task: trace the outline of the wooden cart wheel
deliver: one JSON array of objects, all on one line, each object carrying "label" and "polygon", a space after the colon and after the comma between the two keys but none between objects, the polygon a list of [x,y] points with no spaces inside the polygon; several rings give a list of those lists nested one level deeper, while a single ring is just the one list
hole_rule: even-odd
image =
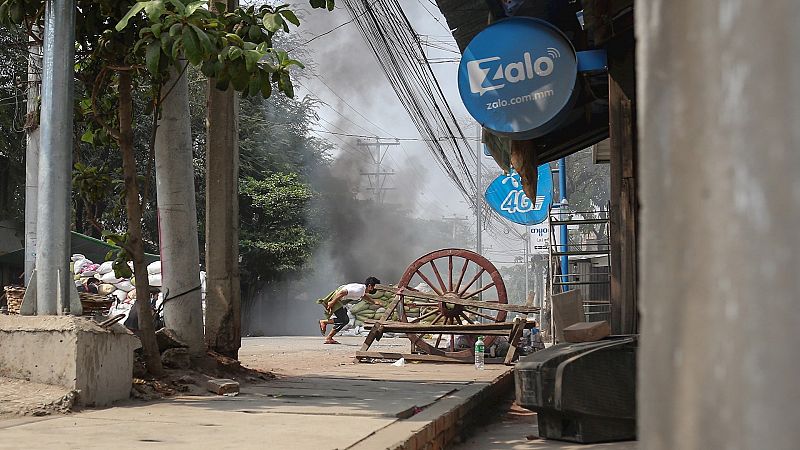
[{"label": "wooden cart wheel", "polygon": [[[415,288],[423,283],[439,296],[464,299],[485,303],[490,307],[492,303],[507,304],[507,293],[502,277],[489,260],[474,252],[463,249],[442,249],[422,256],[409,265],[398,284],[399,288]],[[400,321],[411,323],[429,322],[434,325],[454,325],[474,323],[496,323],[505,321],[508,312],[468,306],[457,305],[445,302],[425,301],[401,295],[402,299],[399,317]],[[458,348],[456,341],[457,334],[435,334],[426,336],[408,333],[407,336],[418,349],[428,354],[455,357],[468,357],[474,354],[475,336],[464,336],[469,348]],[[478,289],[478,278],[488,276],[491,281]],[[414,317],[408,317],[407,310],[419,307],[419,313]],[[487,349],[497,336],[486,336],[484,340]]]}]

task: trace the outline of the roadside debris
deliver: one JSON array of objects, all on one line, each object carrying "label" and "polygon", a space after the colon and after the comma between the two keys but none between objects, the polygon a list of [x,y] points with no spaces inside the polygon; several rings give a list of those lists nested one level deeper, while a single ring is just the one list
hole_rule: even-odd
[{"label": "roadside debris", "polygon": [[233,380],[227,379],[209,379],[207,382],[207,390],[218,395],[238,395],[240,387],[239,383]]}]

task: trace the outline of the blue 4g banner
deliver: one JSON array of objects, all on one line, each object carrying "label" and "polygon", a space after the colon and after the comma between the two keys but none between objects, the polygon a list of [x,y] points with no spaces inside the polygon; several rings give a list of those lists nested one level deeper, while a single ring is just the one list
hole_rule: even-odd
[{"label": "blue 4g banner", "polygon": [[485,194],[486,201],[498,214],[507,219],[518,224],[529,225],[541,223],[547,219],[549,208],[552,202],[553,188],[552,174],[548,163],[538,166],[538,174],[536,199],[532,202],[523,191],[521,180],[519,174],[513,170],[507,175],[503,174],[497,177],[487,188]]}]

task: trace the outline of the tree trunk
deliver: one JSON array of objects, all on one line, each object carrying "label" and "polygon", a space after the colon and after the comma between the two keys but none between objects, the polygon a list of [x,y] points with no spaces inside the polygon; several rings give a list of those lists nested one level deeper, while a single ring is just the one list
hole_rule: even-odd
[{"label": "tree trunk", "polygon": [[[216,80],[210,78],[208,89],[207,119],[206,202],[206,288],[206,343],[214,351],[233,358],[238,358],[238,350],[241,345],[241,293],[239,263],[239,226],[238,193],[239,154],[238,147],[238,99],[233,89],[221,91],[215,87]],[[227,0],[228,11],[235,8],[238,2],[234,0]],[[216,8],[212,0],[210,7]]]},{"label": "tree trunk", "polygon": [[[188,104],[188,82],[184,71],[178,72],[173,67],[169,81],[164,84],[161,116],[156,134],[156,179],[161,261],[162,265],[162,290],[164,294],[164,316],[166,326],[175,331],[180,340],[189,346],[190,353],[196,357],[205,353],[206,348],[203,336],[203,313],[201,301],[199,270],[199,252],[190,119]],[[185,68],[185,61],[180,65]]]},{"label": "tree trunk", "polygon": [[144,262],[144,251],[142,239],[142,213],[137,182],[136,167],[133,146],[132,113],[133,103],[131,93],[132,84],[130,72],[122,71],[119,75],[119,94],[120,98],[119,113],[119,126],[120,130],[119,143],[123,158],[123,175],[126,192],[126,202],[128,229],[129,236],[128,243],[131,249],[135,276],[136,300],[135,304],[138,314],[138,322],[145,360],[148,370],[152,375],[159,376],[163,374],[163,370],[155,334],[153,318],[149,298],[149,286],[146,266]]}]

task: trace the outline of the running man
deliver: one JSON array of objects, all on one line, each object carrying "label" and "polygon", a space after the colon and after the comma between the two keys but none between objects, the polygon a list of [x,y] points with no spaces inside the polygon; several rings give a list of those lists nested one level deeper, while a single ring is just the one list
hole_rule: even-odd
[{"label": "running man", "polygon": [[352,302],[362,300],[380,306],[380,303],[370,298],[368,294],[374,294],[377,290],[375,286],[381,281],[374,277],[368,277],[364,284],[354,283],[346,284],[339,287],[325,297],[316,301],[325,308],[327,319],[318,320],[321,334],[326,335],[327,325],[334,324],[332,330],[328,333],[324,342],[326,344],[339,344],[339,342],[333,339],[333,336],[344,328],[349,322],[349,317],[345,305]]}]

